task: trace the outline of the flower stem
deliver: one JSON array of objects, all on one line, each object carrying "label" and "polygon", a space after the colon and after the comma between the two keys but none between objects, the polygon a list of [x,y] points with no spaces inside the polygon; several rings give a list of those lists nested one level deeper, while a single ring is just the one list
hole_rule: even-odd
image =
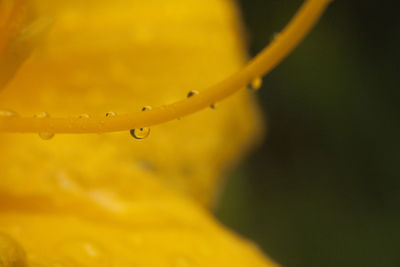
[{"label": "flower stem", "polygon": [[302,6],[290,22],[273,42],[263,50],[242,69],[237,73],[209,88],[202,91],[195,97],[186,98],[172,104],[159,107],[146,112],[137,112],[114,116],[110,118],[100,117],[86,118],[88,117],[66,118],[61,118],[53,117],[37,119],[37,118],[12,116],[8,117],[0,117],[0,132],[32,132],[36,133],[40,132],[61,133],[93,133],[123,131],[141,127],[147,127],[173,120],[193,113],[208,107],[212,104],[220,101],[248,85],[254,79],[267,74],[287,56],[303,39],[316,23],[331,0],[307,0]]}]

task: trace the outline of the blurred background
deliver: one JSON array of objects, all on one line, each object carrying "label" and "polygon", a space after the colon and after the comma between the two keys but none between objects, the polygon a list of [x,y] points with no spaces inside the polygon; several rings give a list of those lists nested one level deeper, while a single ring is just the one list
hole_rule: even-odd
[{"label": "blurred background", "polygon": [[[256,150],[235,172],[228,183],[222,200],[222,204],[216,212],[219,219],[236,231],[258,243],[267,254],[286,267],[357,266],[390,267],[400,266],[400,112],[398,83],[400,74],[400,39],[398,35],[400,22],[396,5],[374,0],[335,0],[316,28],[288,59],[265,78],[263,87],[259,92],[259,100],[267,118],[268,134],[263,145]],[[269,43],[274,33],[279,32],[301,4],[301,0],[240,0],[240,4],[248,31],[250,52],[253,56]]]}]

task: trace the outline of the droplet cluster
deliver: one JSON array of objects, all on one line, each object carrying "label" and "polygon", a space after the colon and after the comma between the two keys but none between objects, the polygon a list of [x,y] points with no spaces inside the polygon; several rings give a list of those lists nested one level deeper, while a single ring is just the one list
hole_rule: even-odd
[{"label": "droplet cluster", "polygon": [[248,89],[256,91],[260,89],[262,85],[262,77],[257,77],[253,79],[248,86]]}]

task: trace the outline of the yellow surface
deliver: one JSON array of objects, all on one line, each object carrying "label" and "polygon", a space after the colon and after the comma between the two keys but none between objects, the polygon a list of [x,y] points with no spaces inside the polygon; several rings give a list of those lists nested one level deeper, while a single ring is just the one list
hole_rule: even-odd
[{"label": "yellow surface", "polygon": [[[225,230],[215,222],[204,208],[210,206],[218,194],[224,175],[244,154],[260,135],[260,122],[252,96],[244,91],[217,105],[217,110],[208,109],[192,116],[151,129],[151,135],[142,141],[135,140],[129,133],[94,135],[57,135],[47,142],[32,134],[0,134],[0,233],[0,266],[178,266],[275,266],[252,245]],[[95,114],[104,110],[122,113],[141,109],[145,105],[155,106],[164,104],[186,95],[188,91],[206,87],[239,69],[245,60],[235,8],[229,0],[158,0],[104,1],[100,0],[52,1],[38,0],[31,3],[35,14],[34,24],[23,24],[22,32],[28,32],[26,45],[35,44],[36,50],[0,92],[0,107],[14,110],[23,115],[46,111],[52,116],[78,114],[89,111]],[[8,70],[8,64],[0,66],[2,72]]]},{"label": "yellow surface", "polygon": [[[277,34],[273,41],[239,71],[203,90],[194,97],[184,98],[177,101],[159,106],[145,113],[138,111],[115,115],[105,121],[104,116],[87,117],[89,116],[67,117],[58,116],[53,118],[39,119],[28,116],[20,117],[16,116],[4,118],[0,116],[0,132],[28,133],[41,132],[49,136],[53,133],[91,133],[125,131],[131,130],[132,127],[136,128],[149,127],[181,118],[209,107],[214,107],[216,103],[226,98],[244,87],[258,87],[261,76],[265,75],[284,59],[302,40],[313,27],[332,0],[307,0],[281,33]],[[42,20],[31,26],[28,36],[37,36],[40,32],[44,33],[49,20]]]},{"label": "yellow surface", "polygon": [[[210,219],[206,212],[188,201],[171,196],[158,197],[155,201],[143,201],[127,202],[112,195],[108,195],[103,192],[92,192],[87,201],[75,201],[61,207],[56,207],[46,199],[34,198],[17,199],[13,198],[2,199],[13,204],[2,206],[2,213],[0,223],[0,229],[15,238],[25,250],[29,266],[215,266],[253,266],[277,266],[268,260],[256,247],[234,236],[226,231]],[[14,242],[8,242],[14,246]]]},{"label": "yellow surface", "polygon": [[[38,45],[34,53],[18,72],[15,78],[0,93],[0,108],[16,110],[20,115],[32,115],[43,111],[54,117],[59,115],[74,116],[88,112],[90,116],[108,111],[120,114],[131,111],[141,110],[142,106],[159,106],[186,96],[188,90],[206,87],[240,68],[245,60],[234,7],[229,1],[177,1],[49,1],[39,0],[34,4],[38,19],[50,19],[53,27]],[[200,202],[210,204],[214,197],[223,172],[228,170],[258,138],[260,131],[260,124],[252,96],[249,92],[245,91],[219,104],[216,110],[209,109],[189,117],[152,128],[150,136],[141,142],[134,140],[128,132],[115,134],[93,135],[57,135],[48,142],[44,142],[34,134],[23,135],[1,134],[0,141],[3,156],[0,160],[0,166],[5,166],[0,184],[4,190],[51,194],[59,187],[57,180],[60,172],[79,185],[86,187],[112,187],[120,191],[119,179],[137,189],[135,180],[145,174],[193,197]],[[29,183],[22,178],[29,173]],[[140,188],[141,194],[146,194],[146,189]],[[26,186],[13,186],[20,183]]]}]

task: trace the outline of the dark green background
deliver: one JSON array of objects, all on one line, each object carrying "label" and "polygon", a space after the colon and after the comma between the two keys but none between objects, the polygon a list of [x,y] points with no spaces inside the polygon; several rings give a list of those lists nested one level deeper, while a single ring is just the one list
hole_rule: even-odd
[{"label": "dark green background", "polygon": [[[286,267],[327,267],[334,266],[393,267],[400,266],[400,110],[399,71],[400,27],[397,1],[335,0],[316,28],[289,58],[265,78],[263,87],[259,93],[259,99],[267,117],[269,132],[265,141],[235,173],[229,182],[217,215],[224,223],[243,235],[256,241],[266,253]],[[250,51],[254,55],[285,25],[302,2],[298,0],[242,0],[240,4],[250,37]]]}]

